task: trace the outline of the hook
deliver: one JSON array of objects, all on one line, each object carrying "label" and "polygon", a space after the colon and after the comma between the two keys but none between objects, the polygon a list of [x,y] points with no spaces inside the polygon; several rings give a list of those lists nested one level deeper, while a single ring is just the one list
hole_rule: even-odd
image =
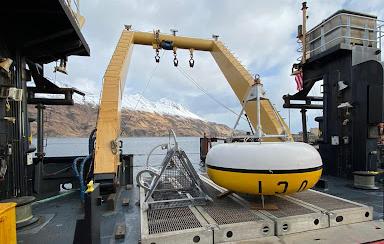
[{"label": "hook", "polygon": [[194,66],[194,61],[195,60],[191,59],[189,61],[189,65],[192,69]]},{"label": "hook", "polygon": [[193,49],[191,49],[193,48],[189,49],[190,53],[190,56],[189,65],[192,69],[194,65],[193,53]]},{"label": "hook", "polygon": [[159,63],[160,61],[159,50],[160,49],[156,48],[156,52],[155,59],[156,63]]}]

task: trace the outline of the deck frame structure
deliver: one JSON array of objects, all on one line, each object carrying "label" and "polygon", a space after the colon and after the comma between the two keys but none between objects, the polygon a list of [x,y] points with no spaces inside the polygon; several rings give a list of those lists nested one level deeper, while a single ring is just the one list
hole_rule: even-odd
[{"label": "deck frame structure", "polygon": [[[105,73],[103,81],[103,87],[97,123],[96,142],[94,164],[94,168],[95,180],[102,183],[115,184],[117,178],[116,175],[120,161],[119,144],[121,116],[121,101],[131,56],[134,44],[150,46],[157,51],[160,49],[171,50],[175,53],[179,49],[186,49],[190,51],[206,51],[211,53],[215,61],[242,105],[246,97],[255,82],[254,78],[224,45],[221,41],[186,37],[162,34],[158,31],[151,32],[139,32],[130,30],[130,26],[126,26],[121,35],[115,50]],[[268,99],[262,98],[260,106],[261,123],[257,122],[257,110],[256,101],[248,101],[245,105],[245,112],[253,128],[260,124],[264,133],[271,135],[285,135],[287,137],[265,138],[265,141],[277,141],[292,140],[289,128]]]},{"label": "deck frame structure", "polygon": [[[358,203],[313,190],[303,192],[289,196],[272,196],[271,202],[278,206],[278,210],[261,210],[253,208],[254,200],[246,196],[240,196],[236,194],[231,194],[224,199],[212,197],[214,202],[205,206],[188,206],[190,210],[199,221],[201,227],[174,231],[152,234],[148,231],[149,225],[160,223],[165,226],[172,226],[174,219],[159,219],[154,222],[148,218],[148,211],[180,211],[180,209],[159,209],[147,210],[141,206],[141,243],[177,243],[181,240],[193,243],[193,236],[199,236],[202,243],[224,243],[228,242],[235,243],[250,243],[268,241],[268,243],[278,243],[282,240],[293,241],[301,241],[300,236],[303,235],[305,240],[309,238],[305,233],[311,233],[324,239],[324,233],[332,232],[334,228],[341,228],[341,232],[346,230],[341,226],[359,226],[366,229],[381,228],[372,221],[372,208]],[[205,176],[200,177],[209,190],[210,194],[218,195],[227,191],[223,188],[216,185]],[[142,203],[145,196],[144,189],[140,189],[140,202]],[[245,215],[237,213],[238,216],[233,216],[239,208]],[[336,221],[337,216],[343,216],[343,221]],[[250,219],[249,215],[255,215],[254,219]],[[315,200],[321,198],[321,202]]]}]

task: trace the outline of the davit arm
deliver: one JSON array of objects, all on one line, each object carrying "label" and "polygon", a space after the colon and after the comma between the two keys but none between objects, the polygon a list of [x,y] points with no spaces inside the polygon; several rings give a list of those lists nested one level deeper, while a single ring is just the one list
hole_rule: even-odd
[{"label": "davit arm", "polygon": [[[239,100],[242,103],[254,81],[253,77],[229,51],[220,41],[161,34],[156,35],[152,33],[131,31],[124,28],[103,78],[103,85],[97,122],[96,143],[95,147],[94,170],[95,180],[102,179],[114,179],[120,162],[120,158],[117,141],[120,135],[121,101],[130,59],[134,44],[151,46],[154,48],[159,47],[159,43],[163,41],[172,42],[173,48],[182,49],[190,49],[210,52]],[[261,118],[261,125],[264,133],[275,135],[287,133],[289,140],[293,140],[288,127],[274,108],[268,99],[263,99],[260,106]],[[254,129],[257,123],[256,108],[256,102],[250,100],[245,107],[245,111]],[[279,141],[284,140],[281,138],[265,138],[269,141]]]}]

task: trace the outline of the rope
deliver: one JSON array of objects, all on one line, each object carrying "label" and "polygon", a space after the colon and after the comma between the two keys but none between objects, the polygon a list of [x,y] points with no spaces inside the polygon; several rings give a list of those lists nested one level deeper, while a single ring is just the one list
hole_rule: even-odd
[{"label": "rope", "polygon": [[[151,73],[151,75],[150,75],[145,87],[141,93],[140,95],[141,95],[136,104],[134,109],[135,111],[137,107],[148,87],[154,75],[157,70],[158,66],[159,68],[159,63],[156,63],[156,64]],[[163,50],[163,52],[161,56],[161,58],[164,56],[165,52],[165,50]]]},{"label": "rope", "polygon": [[[151,82],[153,77],[159,66],[160,61],[159,63],[158,61],[150,74],[149,78],[147,81],[145,86],[140,95],[139,99],[138,99],[136,104],[133,110],[136,110],[138,105],[140,102],[145,93],[149,86],[150,82]],[[123,127],[121,131],[120,136],[125,132],[126,136],[128,133],[125,128],[127,125],[125,121],[123,119],[122,121],[124,126]],[[127,122],[128,121],[130,121],[133,115],[132,113],[128,118]],[[165,53],[165,51],[164,49],[161,55],[161,59],[162,59]]]},{"label": "rope", "polygon": [[[179,67],[176,67],[184,77],[185,77],[189,80],[200,90],[206,95],[218,104],[226,109],[230,112],[237,116],[239,116],[239,114],[221,102],[210,94],[196,82],[196,80],[191,77],[187,72],[183,70]],[[241,118],[246,121],[248,121],[247,119],[242,116]]]}]

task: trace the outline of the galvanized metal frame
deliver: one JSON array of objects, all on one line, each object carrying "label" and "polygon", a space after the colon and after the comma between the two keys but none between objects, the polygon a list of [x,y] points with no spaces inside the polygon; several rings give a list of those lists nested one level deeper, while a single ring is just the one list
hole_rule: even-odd
[{"label": "galvanized metal frame", "polygon": [[[325,228],[329,228],[328,217],[320,211],[314,208],[300,204],[296,205],[300,205],[300,207],[308,209],[313,211],[313,213],[295,215],[284,217],[278,217],[273,214],[275,212],[272,210],[258,210],[264,214],[275,222],[275,235],[280,236],[296,233]],[[287,198],[281,197],[283,199],[290,201]],[[295,202],[291,201],[292,202],[296,204]]]},{"label": "galvanized metal frame", "polygon": [[[213,233],[209,227],[208,223],[194,207],[184,207],[190,209],[195,217],[198,221],[200,223],[201,227],[180,230],[153,234],[149,234],[148,211],[144,206],[145,192],[144,188],[140,188],[140,206],[141,228],[141,244],[149,244],[153,243],[160,244],[168,244],[189,243],[193,243],[194,238],[198,238],[200,243],[205,244],[209,244],[213,243]],[[164,209],[167,211],[178,211],[178,207],[174,209]],[[163,224],[166,225],[172,224],[165,220]],[[156,209],[152,211],[160,211]]]},{"label": "galvanized metal frame", "polygon": [[[235,138],[234,135],[235,132],[240,120],[244,114],[245,108],[248,102],[252,101],[256,101],[256,125],[257,126],[253,127],[254,135],[248,135],[247,138],[253,138],[261,140],[264,138],[280,138],[288,140],[288,135],[284,126],[284,124],[280,116],[278,115],[276,110],[272,104],[272,110],[277,118],[279,118],[280,126],[281,124],[282,134],[278,134],[274,135],[264,133],[261,123],[261,113],[260,109],[261,103],[261,99],[264,99],[263,95],[263,88],[259,77],[256,75],[255,79],[255,83],[248,89],[247,94],[244,99],[242,105],[242,109],[238,116],[232,131],[231,139]],[[252,124],[249,125],[252,127]]]},{"label": "galvanized metal frame", "polygon": [[236,223],[219,225],[209,214],[205,211],[203,206],[196,206],[196,208],[199,212],[208,222],[212,228],[215,243],[232,242],[248,240],[265,237],[272,236],[274,235],[274,223],[270,220],[261,214],[253,213],[263,219],[259,221],[240,222]]},{"label": "galvanized metal frame", "polygon": [[[275,232],[275,229],[273,221],[257,211],[253,211],[246,207],[237,199],[233,197],[229,196],[230,199],[235,203],[239,204],[239,206],[243,206],[245,211],[249,212],[248,214],[252,215],[253,214],[257,220],[251,221],[240,221],[236,223],[221,224],[216,221],[206,210],[206,206],[196,206],[196,208],[212,227],[214,234],[214,239],[215,243],[230,242],[249,240],[253,239],[266,237],[273,236]],[[219,192],[223,192],[223,190],[205,177],[201,177],[202,181],[216,189]],[[213,201],[213,207],[217,204]],[[222,215],[225,215],[224,211]]]},{"label": "galvanized metal frame", "polygon": [[338,201],[355,205],[355,207],[345,208],[333,210],[331,209],[327,209],[323,207],[319,206],[322,202],[318,202],[318,205],[299,199],[294,196],[285,196],[285,198],[289,199],[298,203],[306,205],[319,210],[328,216],[329,220],[329,227],[361,222],[373,220],[373,208],[362,204],[345,199],[327,194],[325,193],[313,190],[308,190],[308,192],[316,193],[317,194],[328,198],[332,200],[336,200]]},{"label": "galvanized metal frame", "polygon": [[[300,206],[313,212],[314,213],[296,215],[285,217],[278,217],[273,214],[274,210],[253,210],[255,213],[264,215],[268,218],[274,221],[274,231],[275,235],[279,236],[311,230],[325,228],[329,227],[328,219],[326,215],[319,210],[310,206],[303,204],[298,203],[282,196],[275,196],[288,201]],[[231,197],[235,199],[240,203],[245,206],[250,207],[250,203],[246,200],[240,196],[233,193]],[[214,187],[221,192],[225,192],[226,190],[216,185],[206,177],[202,176],[203,181],[208,183]]]},{"label": "galvanized metal frame", "polygon": [[[242,197],[236,194],[229,195],[227,201],[239,204],[244,207],[244,211],[249,211],[258,218],[255,220],[249,220],[241,221],[242,217],[237,215],[240,221],[229,219],[226,222],[225,211],[234,211],[230,205],[221,207],[225,207],[223,214],[223,219],[225,223],[215,220],[215,214],[210,213],[208,206],[202,206],[188,207],[201,225],[201,227],[153,234],[149,234],[148,229],[148,212],[141,206],[141,229],[142,243],[149,243],[156,240],[156,243],[180,243],[193,242],[193,238],[198,235],[200,239],[200,243],[219,243],[243,241],[262,241],[266,238],[271,238],[275,235],[283,239],[291,234],[304,232],[312,230],[326,229],[331,227],[372,220],[372,208],[358,203],[316,191],[308,190],[309,193],[316,194],[314,198],[314,204],[301,200],[294,196],[274,196],[295,205],[293,210],[298,208],[308,210],[303,214],[282,214],[289,216],[279,217],[278,213],[271,210],[251,210],[249,201]],[[325,197],[342,202],[338,209],[331,211],[321,207],[321,203],[316,204],[316,200],[320,197]],[[211,187],[221,193],[226,192],[226,189],[216,185],[210,179],[200,175],[201,180],[205,184],[207,189]],[[214,200],[212,207],[220,207],[220,200]],[[142,204],[144,196],[144,189],[140,189],[140,200]],[[282,211],[289,211],[289,207],[283,205]],[[343,216],[343,221],[336,221],[337,216]],[[171,211],[179,211],[177,209],[165,209]],[[269,231],[264,232],[267,228],[268,227]],[[368,217],[364,216],[368,212]],[[159,211],[155,209],[151,211]]]},{"label": "galvanized metal frame", "polygon": [[[161,169],[159,173],[153,171],[153,176],[150,180],[149,188],[146,189],[145,198],[143,204],[145,208],[149,208],[153,207],[160,208],[165,208],[185,206],[192,205],[205,204],[205,202],[211,200],[206,192],[205,188],[187,156],[183,150],[179,148],[175,139],[175,146],[169,149],[162,163]],[[181,178],[182,182],[179,182],[179,176],[169,177],[174,183],[169,189],[158,189],[158,185],[161,184],[163,179],[168,171],[176,172],[178,174],[184,174]],[[168,192],[176,192],[176,190],[179,197],[170,200],[167,196],[165,199],[155,199],[153,194],[156,192],[162,192],[165,194]],[[180,166],[175,165],[171,166],[172,162],[176,157],[179,161]],[[137,181],[142,188],[147,188],[141,185],[140,174],[139,172]],[[185,193],[181,193],[176,185],[181,185]],[[186,184],[190,184],[192,191],[184,188]],[[182,183],[183,181],[187,181],[189,183]],[[149,168],[143,171],[150,171]],[[193,189],[197,189],[197,193]]]},{"label": "galvanized metal frame", "polygon": [[[381,27],[384,26],[384,20],[380,20],[373,16],[372,17],[364,16],[357,14],[343,13],[339,13],[326,20],[319,25],[316,26],[307,32],[307,36],[319,28],[321,29],[321,35],[317,37],[312,40],[308,41],[308,45],[320,39],[321,39],[321,45],[318,47],[309,51],[308,50],[309,54],[319,49],[324,52],[324,47],[328,44],[340,39],[344,38],[349,41],[354,40],[358,40],[366,42],[371,42],[375,43],[377,48],[381,49],[381,40],[384,35],[382,33]],[[363,30],[366,32],[370,31],[376,33],[376,39],[364,38],[353,37],[349,34],[351,29],[358,29]],[[375,28],[371,28],[364,26],[351,25],[351,17],[354,17],[362,19],[373,20],[377,22]],[[322,26],[336,18],[342,16],[347,16],[347,24],[339,24],[325,32]],[[347,31],[346,35],[339,36],[325,43],[324,36],[342,27],[346,27]]]}]

